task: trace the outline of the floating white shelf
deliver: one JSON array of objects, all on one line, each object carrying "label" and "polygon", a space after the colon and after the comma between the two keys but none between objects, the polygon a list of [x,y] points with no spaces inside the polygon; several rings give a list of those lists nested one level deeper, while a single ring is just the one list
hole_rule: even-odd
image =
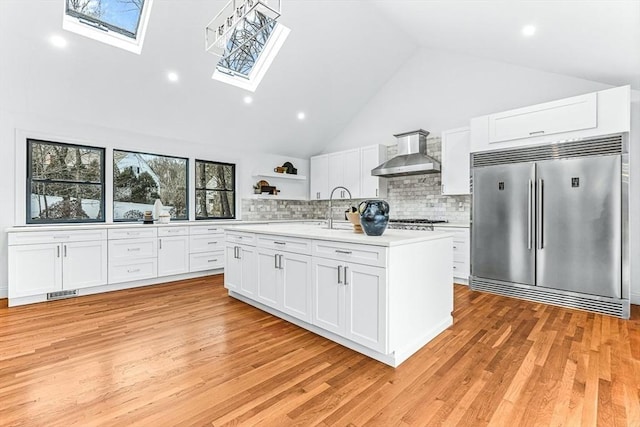
[{"label": "floating white shelf", "polygon": [[290,180],[295,180],[302,181],[307,179],[307,177],[302,175],[298,175],[282,173],[270,172],[260,172],[258,173],[254,173],[253,176],[256,177],[261,177],[276,178]]},{"label": "floating white shelf", "polygon": [[250,196],[250,198],[255,199],[259,199],[280,200],[309,200],[305,197],[299,196],[281,196],[266,194],[254,194]]}]

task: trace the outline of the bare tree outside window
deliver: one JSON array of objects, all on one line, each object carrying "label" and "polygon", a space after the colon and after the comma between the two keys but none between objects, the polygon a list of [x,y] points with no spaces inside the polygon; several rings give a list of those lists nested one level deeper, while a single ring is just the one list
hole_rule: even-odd
[{"label": "bare tree outside window", "polygon": [[235,164],[196,160],[196,219],[223,219],[235,218]]},{"label": "bare tree outside window", "polygon": [[104,221],[104,149],[29,139],[27,143],[28,157],[27,196],[27,223],[76,222]]},{"label": "bare tree outside window", "polygon": [[131,38],[135,38],[138,30],[141,15],[144,4],[144,0],[66,0],[66,13],[77,18],[84,19],[94,23],[103,28],[118,32]]}]

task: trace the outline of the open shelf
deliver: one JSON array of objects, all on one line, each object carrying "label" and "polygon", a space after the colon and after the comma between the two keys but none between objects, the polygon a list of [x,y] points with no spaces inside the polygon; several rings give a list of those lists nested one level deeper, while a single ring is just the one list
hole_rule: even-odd
[{"label": "open shelf", "polygon": [[307,179],[307,177],[302,175],[298,175],[282,173],[270,172],[261,172],[257,173],[254,173],[253,176],[256,177],[279,178],[278,179],[292,180],[303,181]]}]

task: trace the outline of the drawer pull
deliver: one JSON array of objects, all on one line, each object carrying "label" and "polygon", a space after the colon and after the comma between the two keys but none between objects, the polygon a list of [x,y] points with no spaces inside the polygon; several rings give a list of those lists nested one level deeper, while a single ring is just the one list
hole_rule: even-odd
[{"label": "drawer pull", "polygon": [[457,249],[457,246],[453,246],[453,249]]},{"label": "drawer pull", "polygon": [[458,268],[455,266],[453,266],[454,271],[456,269]]},{"label": "drawer pull", "polygon": [[352,254],[352,251],[348,251],[336,249],[335,252],[337,253],[349,255]]},{"label": "drawer pull", "polygon": [[139,267],[138,269],[127,270],[128,273],[133,273],[140,272],[140,271]]},{"label": "drawer pull", "polygon": [[284,242],[274,241],[274,244],[279,245],[286,245],[286,242]]},{"label": "drawer pull", "polygon": [[212,259],[208,260],[208,262],[215,262],[218,260],[216,259]]},{"label": "drawer pull", "polygon": [[207,229],[207,231],[216,231],[219,229],[215,228],[211,228]]},{"label": "drawer pull", "polygon": [[128,248],[127,251],[139,251],[142,249],[138,247],[139,248]]},{"label": "drawer pull", "polygon": [[139,232],[128,232],[125,234],[130,235],[138,235],[141,233]]},{"label": "drawer pull", "polygon": [[546,132],[543,130],[539,130],[541,131],[537,131],[529,132],[529,135],[543,134]]},{"label": "drawer pull", "polygon": [[216,244],[219,242],[215,241],[211,241],[207,243],[210,245],[212,244]]},{"label": "drawer pull", "polygon": [[71,237],[68,235],[63,235],[59,236],[54,236],[54,239],[68,239]]}]

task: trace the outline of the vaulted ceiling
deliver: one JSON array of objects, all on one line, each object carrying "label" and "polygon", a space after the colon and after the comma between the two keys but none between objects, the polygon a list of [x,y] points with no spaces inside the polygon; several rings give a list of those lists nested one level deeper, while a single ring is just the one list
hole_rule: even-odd
[{"label": "vaulted ceiling", "polygon": [[[321,151],[412,55],[418,47],[435,48],[497,60],[614,85],[631,84],[640,89],[640,1],[538,1],[284,0],[282,21],[292,32],[248,106],[242,101],[247,92],[210,79],[218,58],[204,51],[204,27],[226,2],[211,0],[155,0],[142,54],[136,55],[61,30],[64,0],[0,0],[0,108],[17,113],[46,115],[50,117],[221,147],[226,146],[305,157]],[[523,40],[518,31],[525,23],[538,26],[536,37]],[[52,48],[48,39],[53,34],[63,35],[69,42],[65,49]],[[168,70],[179,73],[179,81],[171,84],[166,78]],[[306,120],[296,120],[298,111],[306,112]]]}]

